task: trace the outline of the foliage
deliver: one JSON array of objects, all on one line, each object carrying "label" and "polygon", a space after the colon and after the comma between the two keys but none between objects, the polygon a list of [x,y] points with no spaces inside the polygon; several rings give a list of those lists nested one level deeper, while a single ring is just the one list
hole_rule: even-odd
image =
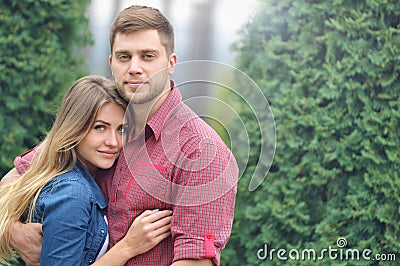
[{"label": "foliage", "polygon": [[91,42],[85,10],[91,0],[74,1],[58,0],[0,0],[0,80],[0,176],[4,175],[12,166],[12,161],[15,156],[29,148],[35,146],[52,124],[52,120],[61,97],[74,80],[86,73],[84,62],[81,55],[77,51]]},{"label": "foliage", "polygon": [[[261,87],[271,106],[275,117],[277,146],[273,164],[267,178],[257,190],[249,192],[246,184],[253,173],[247,170],[239,183],[235,220],[231,239],[222,255],[222,265],[310,265],[371,265],[371,261],[361,260],[331,260],[326,253],[325,260],[279,260],[275,250],[273,262],[268,258],[264,261],[257,258],[257,252],[267,244],[269,249],[314,249],[319,252],[330,247],[344,251],[348,249],[372,249],[371,257],[377,254],[395,254],[400,259],[400,109],[400,2],[387,0],[346,1],[340,0],[325,1],[311,0],[263,0],[258,13],[243,29],[241,40],[235,46],[238,56],[237,67],[246,73]],[[347,246],[338,249],[336,242],[341,236],[347,240]],[[252,145],[261,145],[260,141],[251,139]],[[250,162],[256,160],[257,155],[253,154]],[[254,125],[255,121],[247,121],[249,126]]]}]

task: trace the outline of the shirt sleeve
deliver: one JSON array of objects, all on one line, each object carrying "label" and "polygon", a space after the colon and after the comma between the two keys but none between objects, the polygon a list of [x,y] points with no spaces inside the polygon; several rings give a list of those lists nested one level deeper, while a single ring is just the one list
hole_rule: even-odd
[{"label": "shirt sleeve", "polygon": [[21,175],[26,172],[29,167],[31,164],[35,155],[37,152],[38,146],[28,151],[17,156],[14,160],[14,165],[19,174]]},{"label": "shirt sleeve", "polygon": [[225,246],[230,236],[234,215],[234,210],[238,176],[238,170],[236,161],[232,154],[225,145],[211,144],[202,144],[201,147],[190,154],[188,160],[180,166],[182,170],[179,175],[175,177],[174,183],[178,184],[175,194],[175,202],[179,202],[173,208],[173,217],[171,228],[174,244],[174,262],[183,259],[213,259],[215,265],[220,265],[220,252]]},{"label": "shirt sleeve", "polygon": [[43,210],[43,238],[40,262],[41,265],[88,265],[89,263],[84,261],[84,251],[87,237],[89,233],[88,228],[90,217],[90,194],[85,186],[76,180],[70,180],[59,182],[46,193],[42,206]]}]

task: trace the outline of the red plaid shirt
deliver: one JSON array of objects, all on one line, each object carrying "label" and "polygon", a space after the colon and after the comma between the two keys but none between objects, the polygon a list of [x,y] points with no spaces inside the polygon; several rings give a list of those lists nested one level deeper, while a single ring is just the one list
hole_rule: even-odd
[{"label": "red plaid shirt", "polygon": [[[97,181],[102,190],[108,204],[107,218],[109,223],[110,247],[116,244],[126,233],[134,218],[147,209],[173,209],[173,217],[171,225],[172,236],[164,240],[151,250],[131,259],[127,265],[168,265],[180,259],[198,259],[211,258],[217,266],[220,261],[220,252],[224,247],[230,235],[233,220],[236,191],[236,186],[238,179],[238,168],[233,155],[216,133],[199,117],[183,103],[179,91],[174,87],[167,99],[146,125],[145,130],[136,139],[127,141],[116,167],[102,172]],[[25,161],[21,159],[15,163],[16,167]]]}]

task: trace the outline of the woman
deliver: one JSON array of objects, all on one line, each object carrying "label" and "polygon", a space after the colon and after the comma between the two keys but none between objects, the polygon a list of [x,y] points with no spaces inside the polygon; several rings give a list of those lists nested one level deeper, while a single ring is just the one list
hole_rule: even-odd
[{"label": "woman", "polygon": [[107,222],[105,217],[106,205],[105,199],[95,181],[97,168],[106,169],[113,165],[122,147],[124,131],[124,112],[127,104],[118,94],[115,83],[100,76],[93,75],[80,78],[67,92],[62,101],[55,121],[31,166],[17,181],[0,187],[0,264],[16,256],[10,245],[9,229],[11,224],[22,217],[26,221],[42,223],[43,237],[40,265],[124,265],[128,259],[149,250],[170,234],[169,225],[171,219],[169,211],[146,211],[133,222],[125,237],[116,245],[106,253],[108,238]]}]

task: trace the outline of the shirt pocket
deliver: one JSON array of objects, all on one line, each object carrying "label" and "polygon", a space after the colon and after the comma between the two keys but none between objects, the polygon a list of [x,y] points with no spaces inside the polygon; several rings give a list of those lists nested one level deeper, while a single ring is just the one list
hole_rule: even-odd
[{"label": "shirt pocket", "polygon": [[171,187],[170,177],[171,175],[166,166],[153,164],[145,162],[140,162],[135,164],[135,166],[132,170],[129,182],[126,188],[125,195],[129,202],[129,210],[130,222],[132,222],[135,217],[145,210],[152,209],[165,209],[169,208]]},{"label": "shirt pocket", "polygon": [[165,198],[162,196],[169,193],[171,186],[171,176],[166,166],[162,165],[153,164],[145,162],[137,162],[132,170],[129,182],[126,188],[126,196],[130,196],[139,195],[141,196],[138,190],[143,190],[152,196],[158,199]]}]

